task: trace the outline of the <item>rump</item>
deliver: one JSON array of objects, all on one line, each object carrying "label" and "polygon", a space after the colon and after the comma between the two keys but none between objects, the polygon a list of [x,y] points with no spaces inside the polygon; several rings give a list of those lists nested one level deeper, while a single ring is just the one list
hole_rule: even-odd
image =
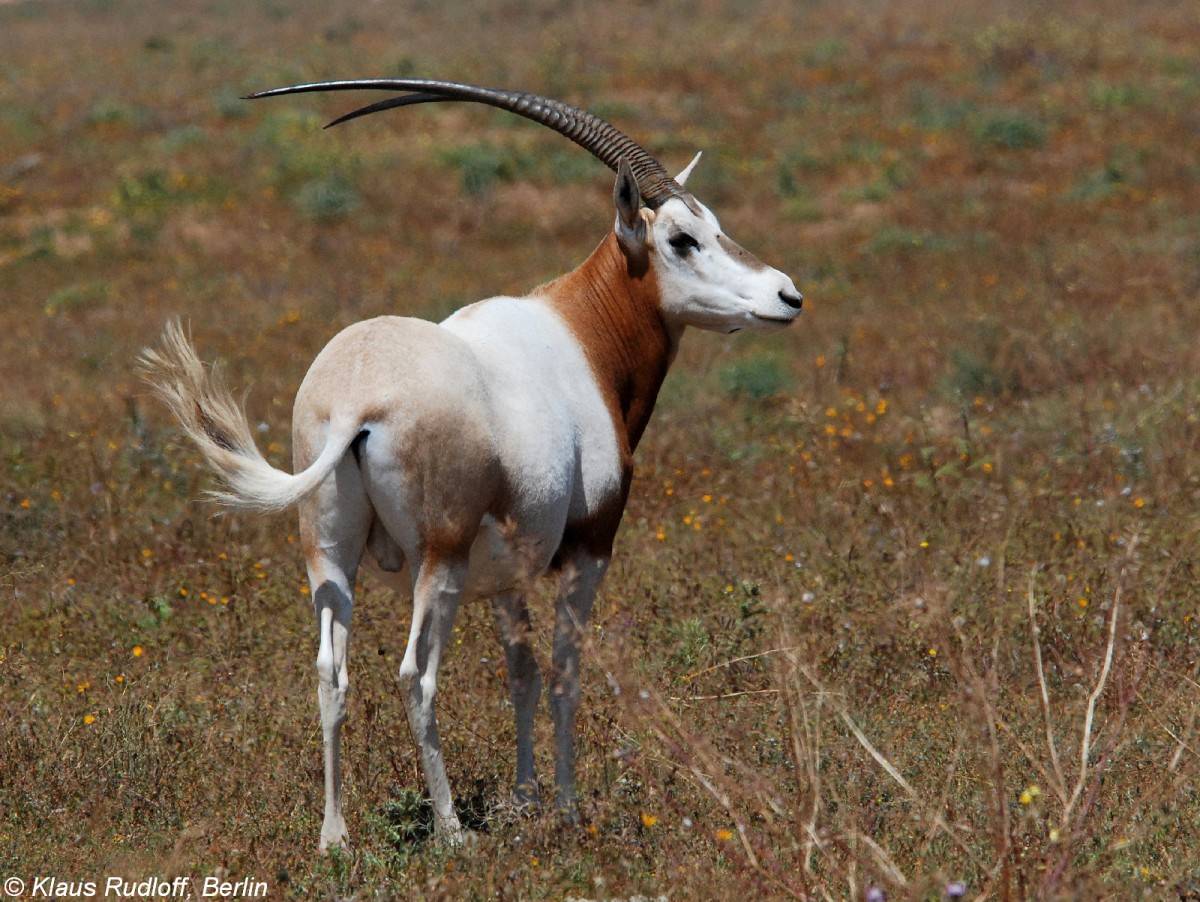
[{"label": "rump", "polygon": [[410,561],[421,560],[428,552],[469,547],[487,513],[503,514],[506,493],[503,467],[497,449],[494,405],[485,374],[469,344],[436,324],[412,318],[381,317],[352,325],[332,339],[313,363],[298,392],[293,415],[295,465],[300,468],[322,448],[331,423],[347,419],[360,423],[359,437],[351,447],[367,498],[389,537]]}]

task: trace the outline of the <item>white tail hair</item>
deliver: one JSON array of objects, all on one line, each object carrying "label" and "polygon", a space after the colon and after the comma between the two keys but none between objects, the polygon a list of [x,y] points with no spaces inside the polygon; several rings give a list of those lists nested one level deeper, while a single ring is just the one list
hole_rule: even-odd
[{"label": "white tail hair", "polygon": [[263,457],[253,439],[247,417],[215,367],[204,367],[178,320],[168,323],[160,347],[143,350],[138,363],[147,381],[177,417],[183,429],[218,476],[226,489],[208,492],[212,499],[228,507],[264,512],[278,512],[294,506],[318,488],[337,465],[362,426],[355,421],[331,426],[325,447],[315,461],[303,472],[292,475],[272,466]]}]

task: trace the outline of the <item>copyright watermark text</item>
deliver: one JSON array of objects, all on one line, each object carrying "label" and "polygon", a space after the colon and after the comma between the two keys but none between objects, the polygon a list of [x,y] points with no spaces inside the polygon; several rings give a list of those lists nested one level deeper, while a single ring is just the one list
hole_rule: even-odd
[{"label": "copyright watermark text", "polygon": [[2,884],[4,896],[11,898],[46,899],[100,898],[115,899],[191,899],[266,898],[269,891],[267,882],[252,878],[230,881],[211,876],[202,878],[185,876],[168,879],[154,877],[138,880],[109,876],[101,880],[71,880],[39,875],[28,879],[14,876],[5,877]]}]

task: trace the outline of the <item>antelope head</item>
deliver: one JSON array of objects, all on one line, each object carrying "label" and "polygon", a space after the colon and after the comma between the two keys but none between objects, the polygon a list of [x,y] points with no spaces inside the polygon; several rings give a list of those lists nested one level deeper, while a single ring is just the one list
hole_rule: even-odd
[{"label": "antelope head", "polygon": [[417,79],[370,79],[313,83],[280,88],[249,95],[254,98],[296,93],[369,89],[406,92],[355,110],[331,122],[330,126],[390,108],[433,102],[475,102],[501,108],[551,128],[573,141],[618,173],[613,195],[616,207],[615,235],[628,261],[631,275],[638,276],[653,268],[659,288],[663,315],[675,327],[693,326],[718,332],[770,331],[790,324],[800,313],[803,299],[788,276],[769,266],[728,238],[713,213],[683,188],[700,154],[675,178],[643,148],[610,123],[570,104],[538,95],[446,81]]},{"label": "antelope head", "polygon": [[627,175],[625,166],[619,166],[615,197],[618,212],[614,229],[627,258],[636,266],[642,255],[652,258],[665,317],[674,324],[730,333],[743,330],[768,331],[788,326],[800,313],[803,299],[788,276],[767,265],[726,236],[713,213],[682,187],[699,159],[699,154],[672,182],[681,189],[658,206],[638,207],[630,198],[638,195],[622,185]]}]

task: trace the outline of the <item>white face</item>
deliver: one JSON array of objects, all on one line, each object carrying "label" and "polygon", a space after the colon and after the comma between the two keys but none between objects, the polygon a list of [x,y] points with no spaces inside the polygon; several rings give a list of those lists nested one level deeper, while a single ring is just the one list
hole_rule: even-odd
[{"label": "white face", "polygon": [[674,324],[728,333],[742,330],[769,331],[789,325],[801,312],[802,297],[789,277],[768,266],[725,236],[714,214],[689,195],[688,199],[672,198],[654,211],[643,209],[640,214],[645,218],[665,315]]}]

